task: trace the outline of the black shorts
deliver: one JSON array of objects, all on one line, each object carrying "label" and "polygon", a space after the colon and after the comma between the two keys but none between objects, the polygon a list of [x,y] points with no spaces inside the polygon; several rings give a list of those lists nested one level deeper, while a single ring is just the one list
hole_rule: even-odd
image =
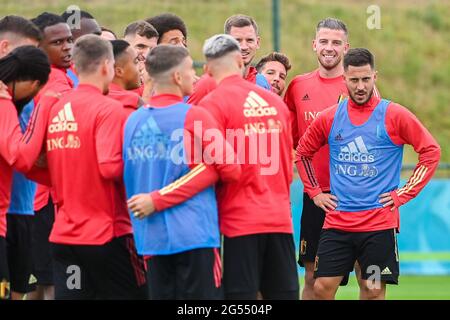
[{"label": "black shorts", "polygon": [[0,300],[9,298],[9,290],[10,286],[9,279],[9,274],[8,263],[6,245],[6,241],[5,237],[1,236],[0,237]]},{"label": "black shorts", "polygon": [[49,237],[54,221],[55,216],[54,213],[54,206],[50,198],[48,204],[40,210],[35,212],[32,231],[32,249],[34,268],[34,273],[37,280],[37,285],[50,286],[54,284],[53,277],[53,267],[52,248],[49,241]]},{"label": "black shorts", "polygon": [[240,299],[247,300],[256,299],[258,290],[262,293],[264,299],[268,299],[299,300],[299,285],[295,253],[295,246],[292,234],[278,233],[266,233],[228,238],[224,236],[224,252],[223,256],[224,264],[224,286],[226,299]]},{"label": "black shorts", "polygon": [[300,236],[299,257],[298,264],[304,268],[304,262],[314,262],[318,247],[321,232],[325,218],[325,212],[321,208],[317,207],[307,193],[303,193],[303,206],[301,218]]},{"label": "black shorts", "polygon": [[36,287],[36,279],[34,275],[32,252],[32,238],[31,240],[32,226],[34,216],[30,215],[12,214],[7,214],[7,226],[6,245],[8,257],[8,263],[10,274],[11,291],[12,291],[24,294],[34,291]]},{"label": "black shorts", "polygon": [[368,232],[348,232],[331,229],[327,229],[322,231],[317,255],[315,263],[315,269],[314,278],[344,276],[352,271],[356,260],[357,260],[361,268],[361,278],[365,280],[378,280],[383,281],[389,284],[398,284],[399,270],[399,262],[396,233],[396,229]]},{"label": "black shorts", "polygon": [[128,235],[114,239],[103,245],[74,245],[52,244],[53,248],[55,291],[55,299],[89,300],[98,299],[147,299],[147,291],[146,278],[143,259],[137,255],[132,235]]},{"label": "black shorts", "polygon": [[147,275],[149,290],[149,298],[153,300],[214,300],[223,299],[223,293],[221,283],[221,260],[218,248],[201,248],[170,255],[159,255],[150,257],[147,261]]}]

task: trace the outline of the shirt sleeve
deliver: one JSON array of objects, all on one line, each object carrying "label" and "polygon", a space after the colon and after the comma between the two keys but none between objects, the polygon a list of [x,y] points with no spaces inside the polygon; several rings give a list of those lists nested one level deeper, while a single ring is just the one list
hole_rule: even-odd
[{"label": "shirt sleeve", "polygon": [[126,117],[122,111],[122,105],[110,99],[110,105],[105,106],[102,111],[97,117],[95,132],[95,141],[98,165],[99,171],[103,178],[108,179],[119,179],[122,177],[123,169],[121,138],[122,128]]},{"label": "shirt sleeve", "polygon": [[290,112],[291,122],[292,136],[293,140],[293,144],[294,150],[297,146],[299,141],[299,131],[297,117],[297,112],[295,103],[294,94],[293,95],[294,90],[295,82],[291,82],[291,83],[288,87],[288,88],[284,97],[284,101],[288,108]]},{"label": "shirt sleeve", "polygon": [[12,102],[9,100],[4,99],[0,99],[0,156],[12,167],[16,161],[16,148],[19,142],[22,137],[19,121],[16,109]]},{"label": "shirt sleeve", "polygon": [[150,194],[151,196],[156,210],[161,211],[184,202],[208,187],[214,184],[219,180],[219,176],[216,170],[211,166],[207,166],[204,164],[199,164],[192,167],[192,168],[187,174],[160,190],[154,191]]},{"label": "shirt sleeve", "polygon": [[331,107],[322,112],[312,123],[308,128],[305,133],[300,139],[299,143],[296,149],[296,155],[295,160],[298,172],[304,186],[304,191],[308,194],[311,199],[322,192],[313,167],[312,160],[315,153],[324,145],[328,143],[327,141],[333,120],[336,107]]},{"label": "shirt sleeve", "polygon": [[[234,150],[230,144],[225,140],[216,119],[207,111],[203,108],[194,106],[187,112],[185,126],[185,144],[189,165],[191,169],[187,174],[159,191],[152,192],[151,194],[156,210],[160,211],[181,203],[187,200],[203,190],[221,180],[225,182],[234,182],[240,179],[241,171],[241,166],[235,161]],[[209,140],[207,129],[210,133],[213,139]],[[213,145],[217,146],[212,148]]]},{"label": "shirt sleeve", "polygon": [[206,109],[194,106],[187,112],[185,123],[185,146],[188,155],[189,163],[195,165],[201,163],[214,166],[220,176],[221,180],[229,182],[234,182],[239,179],[241,172],[241,167],[237,163],[233,147],[227,142],[222,133],[217,122]]},{"label": "shirt sleeve", "polygon": [[388,133],[394,143],[399,145],[408,144],[412,146],[418,155],[418,161],[412,174],[405,185],[394,192],[391,192],[396,207],[403,205],[418,195],[419,193],[431,179],[439,163],[441,151],[440,146],[431,134],[416,117],[407,109],[395,103],[391,103],[388,108],[386,116],[386,125]]},{"label": "shirt sleeve", "polygon": [[32,168],[34,164],[38,159],[40,155],[44,152],[48,119],[50,116],[50,112],[52,108],[60,99],[54,95],[43,95],[35,107],[28,123],[27,127],[19,144],[18,145],[15,167],[18,171],[26,172]]}]

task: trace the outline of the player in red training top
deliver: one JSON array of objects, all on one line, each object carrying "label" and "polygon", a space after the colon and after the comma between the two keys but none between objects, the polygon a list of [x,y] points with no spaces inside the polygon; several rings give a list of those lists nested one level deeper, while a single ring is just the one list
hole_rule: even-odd
[{"label": "player in red training top", "polygon": [[[16,148],[22,135],[18,115],[22,109],[48,80],[50,66],[47,56],[40,50],[32,46],[20,46],[0,60],[0,80],[6,84],[10,97],[0,99],[0,223],[0,287],[0,299],[8,298],[7,289],[11,278],[11,299],[16,300],[23,299],[24,294],[34,290],[33,284],[29,284],[30,277],[33,272],[33,263],[30,250],[31,242],[31,227],[29,217],[18,214],[10,215],[7,225],[6,214],[10,203],[13,178],[13,168],[22,172],[23,168],[18,166],[16,161],[17,157]],[[35,29],[30,28],[31,23],[22,17],[6,17],[3,19],[9,19],[29,25],[23,25],[23,29],[15,29],[18,39],[32,40]],[[32,206],[32,197],[28,197],[29,205]],[[0,26],[4,26],[4,21],[0,21]],[[35,35],[39,35],[37,28]]]},{"label": "player in red training top", "polygon": [[124,107],[124,112],[128,115],[144,104],[142,98],[136,93],[132,91],[140,86],[140,75],[138,67],[139,60],[137,53],[129,43],[123,40],[113,40],[111,42],[113,49],[115,63],[114,65],[115,75],[109,87],[108,96],[122,103]]},{"label": "player in red training top", "polygon": [[[334,104],[348,94],[343,77],[343,56],[349,47],[347,27],[342,21],[332,18],[326,18],[318,23],[316,30],[316,35],[313,41],[313,49],[316,53],[319,66],[317,70],[294,78],[289,85],[284,98],[293,116],[293,132],[294,148],[297,146],[299,139],[305,132],[308,127],[321,112]],[[305,283],[302,294],[302,300],[314,299],[313,294],[314,279],[313,275],[315,258],[321,230],[325,217],[323,210],[316,206],[312,199],[313,197],[309,190],[305,186],[303,197],[303,209],[301,217],[299,264],[305,268]],[[313,157],[312,166],[306,168],[308,172],[315,171],[318,180],[313,183],[320,185],[323,191],[329,192],[329,163],[328,146],[326,145]],[[359,268],[355,268],[359,283]],[[343,284],[348,283],[348,276],[343,280]]]},{"label": "player in red training top", "polygon": [[[260,47],[260,41],[259,30],[255,20],[251,17],[243,15],[233,15],[226,20],[224,27],[224,33],[230,35],[238,41],[241,49],[242,58],[245,66],[244,73],[244,78],[249,81],[269,90],[271,90],[271,87],[269,83],[263,75],[259,74],[255,67],[251,66],[251,63],[255,56],[257,51]],[[189,103],[198,104],[206,95],[217,87],[217,82],[206,72],[195,85],[193,94],[189,97],[188,101]]]},{"label": "player in red training top", "polygon": [[[46,148],[48,167],[52,183],[55,189],[55,203],[58,212],[49,240],[54,243],[55,279],[55,296],[60,299],[142,299],[146,297],[146,282],[142,259],[137,256],[132,235],[130,219],[127,211],[122,182],[121,137],[122,126],[126,118],[122,104],[104,96],[114,75],[114,61],[111,43],[93,35],[87,35],[78,39],[73,52],[76,71],[80,78],[80,84],[77,89],[63,96],[53,107],[47,122]],[[72,265],[79,266],[81,274],[81,290],[72,290],[65,285],[72,274],[67,272]]]},{"label": "player in red training top", "polygon": [[[397,249],[396,232],[399,227],[399,207],[416,196],[431,178],[438,165],[440,154],[440,147],[431,135],[415,116],[405,108],[393,102],[376,97],[373,93],[376,77],[373,55],[366,49],[358,48],[349,50],[344,59],[344,76],[350,97],[322,112],[310,126],[300,140],[297,150],[296,163],[305,188],[310,191],[315,203],[327,213],[321,234],[315,264],[315,277],[314,294],[316,299],[333,299],[337,289],[344,276],[352,269],[356,260],[359,262],[365,299],[385,299],[386,284],[398,284],[399,260]],[[320,185],[316,183],[314,171],[309,170],[313,155],[325,144],[329,145],[329,157],[331,193],[324,193]],[[403,149],[404,144],[410,144],[419,155],[419,162],[405,186],[399,188]],[[374,284],[371,279],[374,275],[380,278]]]}]

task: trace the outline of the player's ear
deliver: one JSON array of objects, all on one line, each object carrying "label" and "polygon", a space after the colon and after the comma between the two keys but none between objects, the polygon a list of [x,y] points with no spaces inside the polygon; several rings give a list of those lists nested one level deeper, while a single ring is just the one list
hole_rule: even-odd
[{"label": "player's ear", "polygon": [[204,64],[203,68],[204,72],[205,73],[212,77],[213,76],[211,70],[211,66],[209,62],[205,63],[207,64]]},{"label": "player's ear", "polygon": [[39,80],[34,80],[31,84],[31,88],[33,92],[35,92],[39,91],[40,87],[41,89],[41,84]]},{"label": "player's ear", "polygon": [[374,74],[374,81],[378,80],[377,79],[378,70],[377,72],[375,69]]},{"label": "player's ear", "polygon": [[177,71],[174,72],[172,76],[173,78],[174,83],[179,86],[181,85],[182,81],[181,73],[180,73],[178,69]]},{"label": "player's ear", "polygon": [[0,56],[4,56],[9,52],[8,48],[9,50],[9,41],[5,39],[6,40],[1,40],[0,43]]},{"label": "player's ear", "polygon": [[122,78],[124,74],[124,69],[122,67],[115,65],[114,68],[115,76],[119,78]]},{"label": "player's ear", "polygon": [[350,44],[347,42],[346,41],[344,48],[344,56],[346,54],[350,47]]},{"label": "player's ear", "polygon": [[236,54],[235,57],[236,61],[238,65],[239,69],[243,70],[245,69],[245,65],[241,55],[240,53],[238,54]]},{"label": "player's ear", "polygon": [[260,39],[261,41],[260,36],[257,36],[256,40],[257,48],[258,50],[260,47]]},{"label": "player's ear", "polygon": [[107,59],[105,59],[101,65],[101,70],[100,70],[102,75],[107,75],[108,73],[108,68],[109,60]]}]

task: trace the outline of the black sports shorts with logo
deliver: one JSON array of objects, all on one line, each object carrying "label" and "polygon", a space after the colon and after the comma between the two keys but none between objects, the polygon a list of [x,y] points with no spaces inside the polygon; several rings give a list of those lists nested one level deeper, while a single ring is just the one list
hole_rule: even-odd
[{"label": "black sports shorts with logo", "polygon": [[356,260],[357,260],[361,268],[361,278],[367,280],[378,279],[389,284],[398,284],[399,270],[399,260],[397,243],[396,230],[392,229],[369,232],[348,232],[332,229],[324,229],[321,234],[315,265],[315,269],[314,278],[344,276],[352,270]]}]

